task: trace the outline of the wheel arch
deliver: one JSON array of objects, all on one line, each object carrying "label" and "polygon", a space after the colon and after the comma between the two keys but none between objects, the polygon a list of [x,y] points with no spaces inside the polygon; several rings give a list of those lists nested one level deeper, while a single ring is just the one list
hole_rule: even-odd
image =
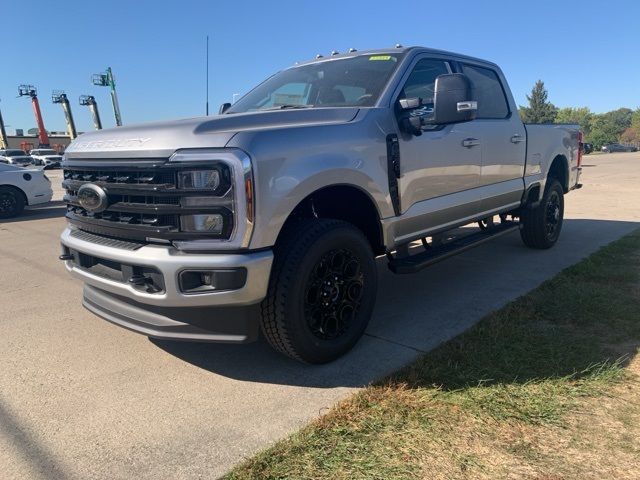
[{"label": "wheel arch", "polygon": [[569,191],[569,162],[567,158],[564,154],[556,154],[550,164],[546,178],[555,178],[560,182],[565,194]]},{"label": "wheel arch", "polygon": [[26,206],[30,205],[29,204],[28,198],[25,192],[19,187],[15,185],[11,184],[0,184],[0,188],[9,188],[18,192],[22,197]]},{"label": "wheel arch", "polygon": [[281,239],[285,230],[302,218],[328,218],[342,220],[354,225],[363,233],[369,242],[373,251],[377,255],[385,252],[380,212],[374,200],[369,193],[356,185],[350,184],[332,184],[318,189],[309,194],[295,206],[283,224],[278,234],[276,244]]}]

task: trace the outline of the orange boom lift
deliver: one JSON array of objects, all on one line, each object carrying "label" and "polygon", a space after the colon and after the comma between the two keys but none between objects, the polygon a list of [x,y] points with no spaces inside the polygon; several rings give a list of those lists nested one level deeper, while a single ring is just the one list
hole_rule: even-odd
[{"label": "orange boom lift", "polygon": [[44,125],[38,100],[36,88],[32,85],[19,85],[18,96],[27,96],[31,97],[32,105],[38,128],[39,144],[39,148],[50,148],[50,142]]}]

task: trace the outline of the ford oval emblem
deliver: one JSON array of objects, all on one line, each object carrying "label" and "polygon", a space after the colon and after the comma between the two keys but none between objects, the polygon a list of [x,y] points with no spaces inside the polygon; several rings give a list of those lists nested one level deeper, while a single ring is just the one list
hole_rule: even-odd
[{"label": "ford oval emblem", "polygon": [[97,185],[90,183],[81,186],[78,191],[77,196],[79,202],[82,207],[91,212],[98,213],[104,211],[108,206],[108,196],[104,189]]}]

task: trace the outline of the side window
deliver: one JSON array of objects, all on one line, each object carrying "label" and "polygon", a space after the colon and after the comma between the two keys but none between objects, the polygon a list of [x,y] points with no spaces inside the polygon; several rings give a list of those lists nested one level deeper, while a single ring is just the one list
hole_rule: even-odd
[{"label": "side window", "polygon": [[450,72],[448,65],[445,61],[432,59],[425,59],[418,61],[406,82],[399,98],[411,98],[420,97],[425,103],[429,104],[433,103],[435,80],[439,75],[446,74]]},{"label": "side window", "polygon": [[505,95],[496,72],[490,69],[476,66],[466,65],[462,65],[463,73],[467,75],[473,84],[475,94],[478,105],[478,113],[477,118],[492,119],[502,119],[508,116],[509,110]]}]

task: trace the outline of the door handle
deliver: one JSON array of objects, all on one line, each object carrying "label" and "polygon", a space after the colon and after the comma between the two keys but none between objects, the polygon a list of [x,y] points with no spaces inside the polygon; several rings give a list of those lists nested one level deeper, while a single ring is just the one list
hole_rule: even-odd
[{"label": "door handle", "polygon": [[461,143],[463,147],[470,148],[474,146],[480,145],[480,141],[478,139],[474,138],[467,138],[461,141]]},{"label": "door handle", "polygon": [[510,141],[515,144],[523,142],[525,139],[522,135],[516,134],[511,137]]}]

